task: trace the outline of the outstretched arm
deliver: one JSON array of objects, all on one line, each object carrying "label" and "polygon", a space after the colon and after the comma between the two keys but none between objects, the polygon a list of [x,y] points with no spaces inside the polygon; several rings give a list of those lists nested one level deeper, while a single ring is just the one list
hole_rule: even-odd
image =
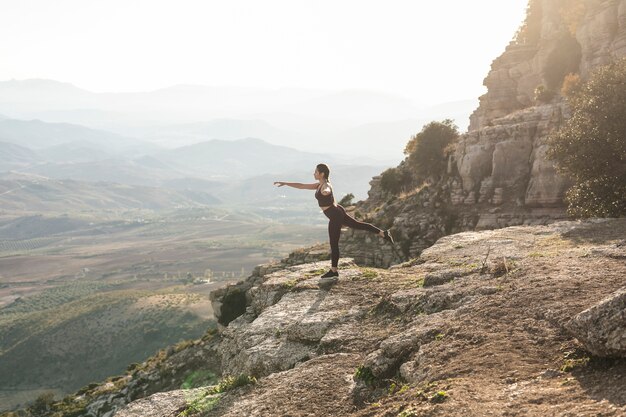
[{"label": "outstretched arm", "polygon": [[273,183],[279,187],[286,186],[284,185],[294,188],[301,189],[305,189],[316,190],[319,185],[319,183],[306,184],[300,183],[288,182],[278,181]]}]

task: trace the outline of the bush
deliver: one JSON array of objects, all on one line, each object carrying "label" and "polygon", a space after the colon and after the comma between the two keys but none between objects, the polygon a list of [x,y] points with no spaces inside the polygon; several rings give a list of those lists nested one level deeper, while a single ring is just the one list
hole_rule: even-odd
[{"label": "bush", "polygon": [[217,376],[212,372],[208,370],[195,370],[190,374],[185,377],[185,381],[181,384],[181,389],[190,389],[213,384],[217,381]]},{"label": "bush", "polygon": [[54,392],[45,392],[37,397],[33,404],[27,408],[29,412],[36,416],[41,415],[47,414],[52,408],[54,401]]},{"label": "bush", "polygon": [[570,98],[576,95],[580,92],[581,86],[581,79],[579,75],[574,73],[570,73],[565,76],[562,85],[561,90],[561,94],[563,97]]},{"label": "bush", "polygon": [[415,167],[418,178],[423,179],[432,175],[440,175],[447,165],[447,162],[444,155],[444,151],[448,145],[457,139],[459,135],[458,129],[450,118],[440,122],[433,121],[424,126],[421,132],[412,137],[405,147],[404,153],[408,156],[407,160],[409,165]]},{"label": "bush", "polygon": [[555,94],[554,91],[548,89],[544,86],[543,85],[539,85],[535,90],[534,92],[535,96],[535,101],[538,102],[542,103],[546,103],[550,102],[553,98]]},{"label": "bush", "polygon": [[541,22],[543,13],[542,11],[541,0],[530,0],[526,9],[526,16],[524,21],[518,30],[514,37],[517,44],[524,44],[533,45],[537,44],[540,38]]},{"label": "bush", "polygon": [[373,386],[376,382],[376,378],[371,369],[371,368],[367,367],[363,365],[357,366],[357,368],[353,377],[354,380],[360,380],[364,382],[367,386]]},{"label": "bush", "polygon": [[241,374],[237,376],[226,376],[215,386],[208,391],[212,394],[227,392],[236,388],[251,384],[256,384],[257,380],[256,378],[245,374]]},{"label": "bush", "polygon": [[345,207],[353,205],[354,194],[350,193],[349,193],[343,197],[342,198],[339,202],[338,204],[343,206]]},{"label": "bush", "polygon": [[569,203],[568,212],[571,216],[578,218],[601,217],[618,217],[626,215],[626,179],[622,176],[621,178],[617,176],[603,176],[596,178],[584,181],[573,186],[566,192],[566,201]]},{"label": "bush", "polygon": [[573,180],[574,184],[566,194],[569,213],[576,217],[618,217],[626,215],[626,57],[610,65],[600,68],[592,74],[587,82],[568,98],[572,115],[559,130],[548,138],[548,157],[555,161],[558,170]]},{"label": "bush", "polygon": [[385,171],[381,175],[380,183],[382,190],[394,194],[398,194],[409,184],[411,179],[409,173],[400,167],[396,168],[390,168]]}]

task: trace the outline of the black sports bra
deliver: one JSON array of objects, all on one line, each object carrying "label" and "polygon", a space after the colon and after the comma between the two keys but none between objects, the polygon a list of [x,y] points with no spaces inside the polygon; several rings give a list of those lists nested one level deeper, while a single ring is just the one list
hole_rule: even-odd
[{"label": "black sports bra", "polygon": [[322,194],[319,187],[318,187],[317,191],[316,189],[315,197],[318,201],[319,206],[322,207],[330,206],[334,205],[334,198],[332,190],[332,187],[330,194],[326,195]]}]

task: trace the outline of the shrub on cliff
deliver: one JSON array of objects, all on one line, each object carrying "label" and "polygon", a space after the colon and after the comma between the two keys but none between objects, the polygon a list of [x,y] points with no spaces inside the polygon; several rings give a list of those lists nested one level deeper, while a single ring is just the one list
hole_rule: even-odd
[{"label": "shrub on cliff", "polygon": [[518,44],[527,44],[534,45],[538,43],[541,33],[541,22],[543,14],[542,6],[540,0],[529,0],[526,10],[526,16],[524,21],[515,35],[514,41]]},{"label": "shrub on cliff", "polygon": [[381,174],[380,185],[382,189],[386,192],[393,194],[397,194],[401,192],[410,182],[410,176],[406,170],[401,166],[393,168],[390,168],[386,170]]},{"label": "shrub on cliff", "polygon": [[407,156],[408,165],[414,168],[419,179],[424,179],[430,176],[439,176],[447,165],[447,162],[444,153],[445,148],[452,142],[458,138],[459,134],[458,129],[450,118],[440,122],[433,121],[424,126],[421,132],[412,137],[406,146],[404,152]]},{"label": "shrub on cliff", "polygon": [[353,201],[355,197],[353,193],[347,193],[339,202],[339,204],[345,207],[353,205]]},{"label": "shrub on cliff", "polygon": [[574,185],[565,193],[569,213],[576,217],[618,217],[626,215],[626,58],[599,69],[592,74],[587,82],[567,97],[571,107],[572,115],[558,131],[549,138],[549,148],[548,156],[555,161],[560,172],[573,179]]}]

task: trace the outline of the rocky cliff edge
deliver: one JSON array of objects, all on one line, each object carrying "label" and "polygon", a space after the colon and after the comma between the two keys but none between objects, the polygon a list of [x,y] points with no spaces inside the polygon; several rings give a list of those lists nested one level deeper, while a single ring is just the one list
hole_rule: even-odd
[{"label": "rocky cliff edge", "polygon": [[[220,391],[207,386],[188,390],[175,389],[139,399],[113,414],[118,417],[199,415],[206,416],[406,416],[429,415],[620,416],[626,414],[626,219],[560,222],[545,226],[515,226],[492,231],[466,232],[444,237],[413,260],[387,270],[360,267],[345,258],[340,265],[341,278],[332,288],[320,289],[318,276],[328,265],[327,260],[266,269],[214,297],[215,302],[239,302],[242,314],[225,323],[218,334],[189,346],[175,354],[192,358],[204,351],[213,362],[212,369],[222,375],[245,376],[248,383]],[[169,380],[169,365],[161,364],[162,379]],[[237,287],[244,297],[224,300]],[[196,369],[206,368],[207,362],[196,364]]]}]

